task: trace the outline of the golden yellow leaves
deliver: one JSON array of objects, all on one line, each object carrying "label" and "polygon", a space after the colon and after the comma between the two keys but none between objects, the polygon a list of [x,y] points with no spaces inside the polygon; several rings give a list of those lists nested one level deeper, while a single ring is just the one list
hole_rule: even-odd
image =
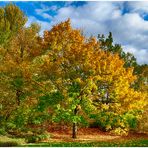
[{"label": "golden yellow leaves", "polygon": [[44,44],[46,48],[50,48],[49,47],[53,50],[68,50],[71,46],[71,48],[75,48],[80,45],[84,41],[84,37],[81,34],[79,30],[75,30],[71,28],[70,24],[70,20],[65,21],[67,22],[63,22],[59,24],[54,26],[50,31],[45,31],[44,34]]},{"label": "golden yellow leaves", "polygon": [[80,78],[76,78],[75,81],[76,82],[80,84],[81,82],[82,84],[82,80]]},{"label": "golden yellow leaves", "polygon": [[[106,88],[104,96],[108,94],[112,102],[119,102],[109,106],[115,110],[122,107],[122,111],[121,112],[127,110],[127,103],[135,99],[135,101],[138,97],[140,101],[142,98],[138,93],[137,96],[133,95],[134,91],[130,89],[130,85],[134,82],[136,78],[133,74],[133,68],[124,69],[124,61],[120,58],[118,54],[113,54],[107,51],[102,51],[99,46],[99,44],[94,37],[88,39],[83,36],[80,31],[72,28],[70,24],[70,19],[57,25],[53,27],[50,31],[46,31],[44,34],[44,44],[46,47],[46,49],[50,49],[48,53],[48,56],[43,66],[43,71],[48,75],[54,75],[59,81],[59,78],[65,79],[66,83],[62,80],[61,82],[57,81],[59,85],[63,89],[68,93],[66,90],[72,82],[78,83],[81,90],[85,87],[84,93],[91,98],[96,96],[94,95],[98,95],[98,91],[102,91],[98,88],[103,86],[107,87]],[[131,108],[137,104],[133,103]],[[142,102],[136,102],[140,104]]]},{"label": "golden yellow leaves", "polygon": [[102,110],[108,110],[109,109],[109,105],[105,104],[102,104],[101,107]]},{"label": "golden yellow leaves", "polygon": [[32,74],[31,75],[30,63],[28,62],[22,62],[20,66],[19,64],[19,68],[22,74],[23,78],[27,80],[31,80]]}]

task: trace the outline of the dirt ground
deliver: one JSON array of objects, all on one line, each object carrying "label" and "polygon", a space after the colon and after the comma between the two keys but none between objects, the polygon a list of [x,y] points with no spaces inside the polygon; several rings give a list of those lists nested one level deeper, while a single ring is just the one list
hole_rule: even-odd
[{"label": "dirt ground", "polygon": [[102,141],[116,141],[120,140],[137,139],[137,138],[139,139],[141,138],[148,139],[148,135],[146,134],[135,133],[131,133],[127,136],[119,136],[111,135],[107,132],[104,132],[100,130],[97,128],[82,128],[78,129],[77,138],[77,139],[70,138],[72,137],[72,131],[69,129],[63,129],[53,128],[49,128],[48,132],[51,134],[51,141],[56,142],[71,142],[75,141],[84,142]]}]

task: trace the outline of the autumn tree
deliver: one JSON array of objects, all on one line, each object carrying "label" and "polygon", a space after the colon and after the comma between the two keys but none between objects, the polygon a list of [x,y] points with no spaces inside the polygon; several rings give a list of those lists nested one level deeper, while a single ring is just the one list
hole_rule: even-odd
[{"label": "autumn tree", "polygon": [[[23,110],[27,107],[28,111],[32,108],[28,108],[30,107],[32,103],[30,103],[35,101],[36,100],[32,97],[35,95],[31,80],[34,72],[33,61],[35,57],[40,55],[41,53],[41,40],[38,36],[38,33],[40,28],[37,24],[32,24],[30,27],[26,28],[24,27],[19,29],[17,33],[9,42],[9,47],[7,47],[7,51],[3,46],[0,51],[1,58],[0,73],[1,101],[0,99],[2,106],[1,115],[5,118],[4,121],[8,121],[9,119],[13,121],[15,121],[11,118],[15,118],[15,120],[19,120],[20,116],[23,120],[23,114],[26,118],[25,114],[28,112],[23,112]],[[16,126],[22,126],[26,122],[16,121],[17,122]]]},{"label": "autumn tree", "polygon": [[[51,86],[49,93],[46,98],[48,102],[48,100],[52,102],[57,101],[54,99],[58,99],[56,106],[56,110],[53,116],[53,120],[57,121],[58,120],[70,121],[73,125],[73,133],[72,138],[76,138],[77,127],[77,123],[81,120],[83,120],[81,115],[83,110],[79,108],[85,108],[85,110],[89,110],[93,107],[91,99],[89,99],[89,93],[93,86],[88,85],[91,83],[91,78],[88,76],[90,75],[88,71],[85,71],[85,68],[88,68],[89,63],[87,63],[88,57],[84,57],[80,56],[81,54],[85,56],[86,53],[90,54],[92,49],[91,45],[95,44],[93,40],[91,41],[85,42],[85,38],[81,34],[79,30],[75,30],[71,28],[69,19],[68,21],[62,23],[53,27],[51,31],[46,31],[44,34],[44,45],[47,51],[41,58],[43,62],[40,66],[41,70],[41,75],[45,77],[45,83]],[[84,93],[86,90],[88,94]],[[53,98],[49,97],[53,95]],[[61,97],[55,97],[59,95]],[[86,98],[83,101],[82,98]],[[86,103],[81,103],[84,101]],[[81,111],[81,113],[77,113]],[[84,81],[81,83],[79,82]]]},{"label": "autumn tree", "polygon": [[107,108],[109,113],[123,114],[130,110],[143,109],[144,96],[140,93],[133,90],[130,86],[136,78],[133,74],[133,68],[124,69],[124,61],[120,59],[119,55],[104,51],[100,48],[98,43],[95,38],[90,38],[88,39],[81,35],[80,30],[72,29],[70,25],[70,20],[59,24],[54,26],[50,31],[45,31],[44,36],[44,48],[48,49],[45,54],[40,57],[40,66],[41,70],[38,74],[43,76],[45,81],[41,82],[51,87],[47,96],[45,97],[47,101],[54,102],[56,98],[49,96],[59,96],[56,104],[55,105],[56,110],[52,117],[56,121],[62,120],[67,122],[67,120],[73,124],[73,132],[72,137],[76,139],[77,128],[77,124],[84,120],[89,118],[90,113],[92,114],[105,108]]},{"label": "autumn tree", "polygon": [[[7,53],[9,52],[8,49],[10,45],[11,39],[15,36],[18,31],[18,30],[22,28],[26,22],[27,21],[25,16],[23,12],[16,6],[12,4],[9,4],[4,7],[1,7],[0,10],[0,60],[1,66],[0,64],[1,73],[0,71],[1,75],[1,94],[2,107],[3,109],[3,105],[7,102],[7,99],[5,99],[5,102],[2,98],[5,96],[6,97],[6,94],[9,95],[10,95],[8,98],[10,97],[11,99],[11,95],[12,93],[5,93],[8,92],[5,89],[9,90],[10,88],[4,83],[9,81],[11,80],[6,78],[8,77],[5,77],[2,69],[5,68],[6,70],[5,63],[3,66],[4,59]],[[10,66],[11,65],[11,61],[8,65]],[[2,87],[5,86],[7,87]],[[9,100],[8,102],[10,103]]]}]

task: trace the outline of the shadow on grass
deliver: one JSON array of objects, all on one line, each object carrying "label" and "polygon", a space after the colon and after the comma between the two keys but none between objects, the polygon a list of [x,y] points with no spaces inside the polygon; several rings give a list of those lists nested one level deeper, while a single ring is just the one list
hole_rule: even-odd
[{"label": "shadow on grass", "polygon": [[15,141],[9,141],[7,142],[0,142],[0,147],[10,147],[19,146],[19,144]]}]

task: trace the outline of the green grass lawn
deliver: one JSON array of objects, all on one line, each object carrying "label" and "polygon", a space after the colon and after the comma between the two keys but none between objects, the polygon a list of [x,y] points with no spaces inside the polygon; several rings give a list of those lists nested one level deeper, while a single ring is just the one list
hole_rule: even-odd
[{"label": "green grass lawn", "polygon": [[147,147],[148,145],[148,140],[144,139],[141,139],[137,140],[130,140],[126,141],[114,142],[92,142],[86,143],[88,142],[83,143],[79,142],[64,142],[52,143],[54,142],[50,143],[46,143],[32,144],[22,145],[24,146],[28,146],[32,147],[31,146],[39,147],[43,146],[42,147],[46,146],[49,147],[117,147],[115,146],[120,147],[118,146],[123,147]]},{"label": "green grass lawn", "polygon": [[33,143],[27,144],[23,138],[11,138],[4,136],[0,136],[0,147],[3,147],[8,146],[6,147],[14,146],[18,147],[16,146],[22,147],[20,146],[27,147],[148,147],[148,139],[134,139],[128,140],[122,139],[118,141],[108,141],[92,142],[53,142],[37,143]]}]

